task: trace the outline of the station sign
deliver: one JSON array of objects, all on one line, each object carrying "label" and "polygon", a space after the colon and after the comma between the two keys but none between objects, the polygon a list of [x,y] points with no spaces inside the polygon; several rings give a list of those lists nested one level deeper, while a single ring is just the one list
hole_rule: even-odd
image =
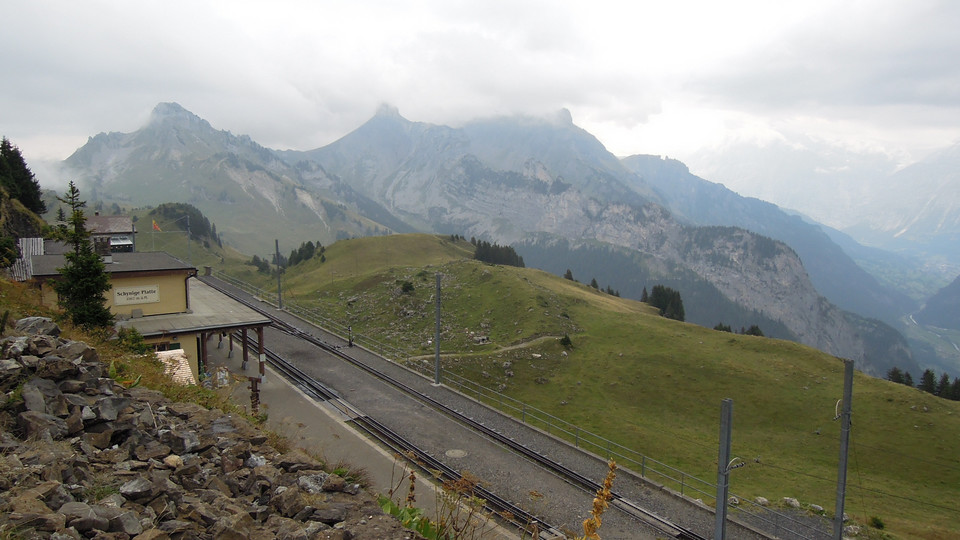
[{"label": "station sign", "polygon": [[116,287],[114,290],[114,305],[125,305],[155,303],[160,302],[159,285],[147,285],[127,287]]}]

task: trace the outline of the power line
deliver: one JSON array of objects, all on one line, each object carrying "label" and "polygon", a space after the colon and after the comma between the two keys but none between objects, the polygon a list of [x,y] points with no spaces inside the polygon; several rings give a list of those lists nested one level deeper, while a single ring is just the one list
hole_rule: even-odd
[{"label": "power line", "polygon": [[[876,489],[861,486],[857,488],[863,491],[916,503],[922,505],[950,511],[960,515],[960,508],[954,507],[949,507],[912,498],[889,493]],[[758,462],[763,466],[782,470],[789,473],[808,477],[827,482],[834,483],[836,479],[828,479],[808,473],[791,469],[773,464],[762,462]]]},{"label": "power line", "polygon": [[809,473],[795,470],[762,461],[758,458],[754,461],[764,467],[769,467],[780,470],[792,474],[804,476],[832,484],[836,482],[836,478],[826,478]]},{"label": "power line", "polygon": [[909,454],[899,451],[887,448],[876,447],[860,443],[856,443],[859,447],[889,454],[895,454],[909,459],[915,462],[922,462],[948,468],[960,472],[960,466],[957,466],[955,463],[928,459]]}]

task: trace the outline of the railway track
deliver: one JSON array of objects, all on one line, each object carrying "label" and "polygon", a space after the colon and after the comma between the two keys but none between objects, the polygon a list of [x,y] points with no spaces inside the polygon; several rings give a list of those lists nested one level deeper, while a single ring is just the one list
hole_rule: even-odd
[{"label": "railway track", "polygon": [[[224,287],[218,281],[205,279],[205,283],[271,319],[273,327],[287,334],[307,342],[412,396],[558,476],[570,484],[591,493],[597,492],[602,486],[597,482],[532,449],[389,375],[345,353],[341,347],[329,343],[284,321],[271,312]],[[460,474],[415,446],[373,419],[356,410],[333,391],[312,378],[278,355],[264,348],[269,364],[308,394],[335,406],[363,431],[401,455],[412,452],[428,469],[440,471],[446,479],[460,479]],[[707,540],[693,531],[653,513],[613,491],[610,506],[619,510],[670,537],[682,540]],[[478,489],[477,495],[488,501],[490,511],[506,519],[513,515],[512,525],[529,532],[525,527],[536,521],[540,527],[540,538],[563,538],[562,533],[513,504],[484,489],[482,494]]]},{"label": "railway track", "polygon": [[[396,454],[405,457],[429,473],[437,475],[444,481],[456,481],[462,478],[461,474],[408,441],[385,425],[366,415],[345,401],[333,390],[312,378],[268,348],[264,348],[267,361],[273,368],[314,399],[327,402],[348,418],[351,423],[369,436],[378,441]],[[485,501],[487,511],[495,514],[518,530],[531,534],[535,523],[541,539],[562,538],[562,534],[554,527],[544,523],[537,517],[479,485],[473,489],[475,495]]]}]

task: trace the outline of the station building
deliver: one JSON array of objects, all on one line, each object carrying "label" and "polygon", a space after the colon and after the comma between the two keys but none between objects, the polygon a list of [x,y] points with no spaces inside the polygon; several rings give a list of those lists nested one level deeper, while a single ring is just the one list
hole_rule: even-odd
[{"label": "station building", "polygon": [[95,244],[102,241],[109,245],[109,251],[114,253],[123,252],[133,252],[137,249],[135,244],[136,232],[134,222],[130,216],[120,215],[113,215],[105,216],[98,213],[86,218],[85,226],[89,232]]},{"label": "station building", "polygon": [[[105,270],[110,276],[111,289],[106,295],[106,305],[113,314],[118,328],[135,328],[156,351],[183,350],[193,376],[198,380],[202,380],[207,364],[207,344],[214,336],[222,344],[223,338],[239,331],[243,337],[241,341],[244,365],[250,352],[246,343],[247,332],[251,330],[257,332],[258,355],[262,355],[263,329],[271,321],[261,314],[221,293],[197,278],[197,268],[163,252],[116,252],[104,256]],[[57,296],[52,286],[65,262],[63,254],[32,255],[32,279],[40,287],[43,304],[51,306],[57,305]],[[231,337],[229,344],[232,354],[233,342]]]}]

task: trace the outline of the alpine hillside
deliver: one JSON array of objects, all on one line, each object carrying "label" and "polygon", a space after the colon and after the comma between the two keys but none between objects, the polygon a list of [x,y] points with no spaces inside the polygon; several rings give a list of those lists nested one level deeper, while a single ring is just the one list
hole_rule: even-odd
[{"label": "alpine hillside", "polygon": [[[793,248],[737,227],[702,229],[690,221],[678,219],[666,199],[654,186],[610,153],[593,136],[574,125],[565,110],[552,118],[511,117],[473,121],[458,129],[407,121],[394,108],[383,107],[371,120],[338,141],[314,151],[283,153],[289,158],[313,160],[392,211],[436,232],[452,232],[510,243],[560,238],[578,242],[598,242],[652,255],[653,266],[637,270],[638,274],[652,269],[647,280],[671,279],[686,271],[707,282],[728,299],[770,320],[782,322],[792,338],[832,353],[860,361],[864,370],[880,374],[881,356],[896,364],[913,365],[906,342],[888,325],[840,311],[817,292]],[[886,306],[885,319],[894,320],[897,309],[878,287],[862,296],[880,298],[873,307]],[[871,350],[866,341],[880,336],[884,351]],[[823,245],[843,254],[828,238],[820,235]],[[852,282],[861,276],[853,275],[848,286],[838,290],[861,290]],[[706,311],[709,307],[696,305],[687,312]],[[863,309],[876,319],[879,309]],[[752,223],[762,223],[762,215],[752,218]],[[833,273],[832,278],[842,281],[842,273]]]},{"label": "alpine hillside", "polygon": [[[881,322],[844,312],[819,293],[793,247],[741,227],[702,227],[667,207],[664,194],[610,153],[591,135],[575,125],[565,110],[551,118],[513,117],[475,121],[458,128],[409,121],[387,105],[362,126],[326,147],[306,152],[267,150],[246,137],[219,130],[176,104],[160,104],[146,127],[131,134],[110,133],[94,137],[66,161],[82,184],[94,190],[94,199],[134,206],[155,205],[167,201],[190,202],[216,223],[224,241],[245,252],[271,252],[273,237],[292,247],[302,242],[410,230],[461,234],[503,243],[560,238],[577,243],[594,242],[646,255],[651,263],[650,281],[686,274],[708,284],[728,300],[784,326],[793,339],[856,362],[859,369],[877,375],[894,365],[916,371],[904,338]],[[685,308],[691,314],[701,308],[693,302]]]}]

